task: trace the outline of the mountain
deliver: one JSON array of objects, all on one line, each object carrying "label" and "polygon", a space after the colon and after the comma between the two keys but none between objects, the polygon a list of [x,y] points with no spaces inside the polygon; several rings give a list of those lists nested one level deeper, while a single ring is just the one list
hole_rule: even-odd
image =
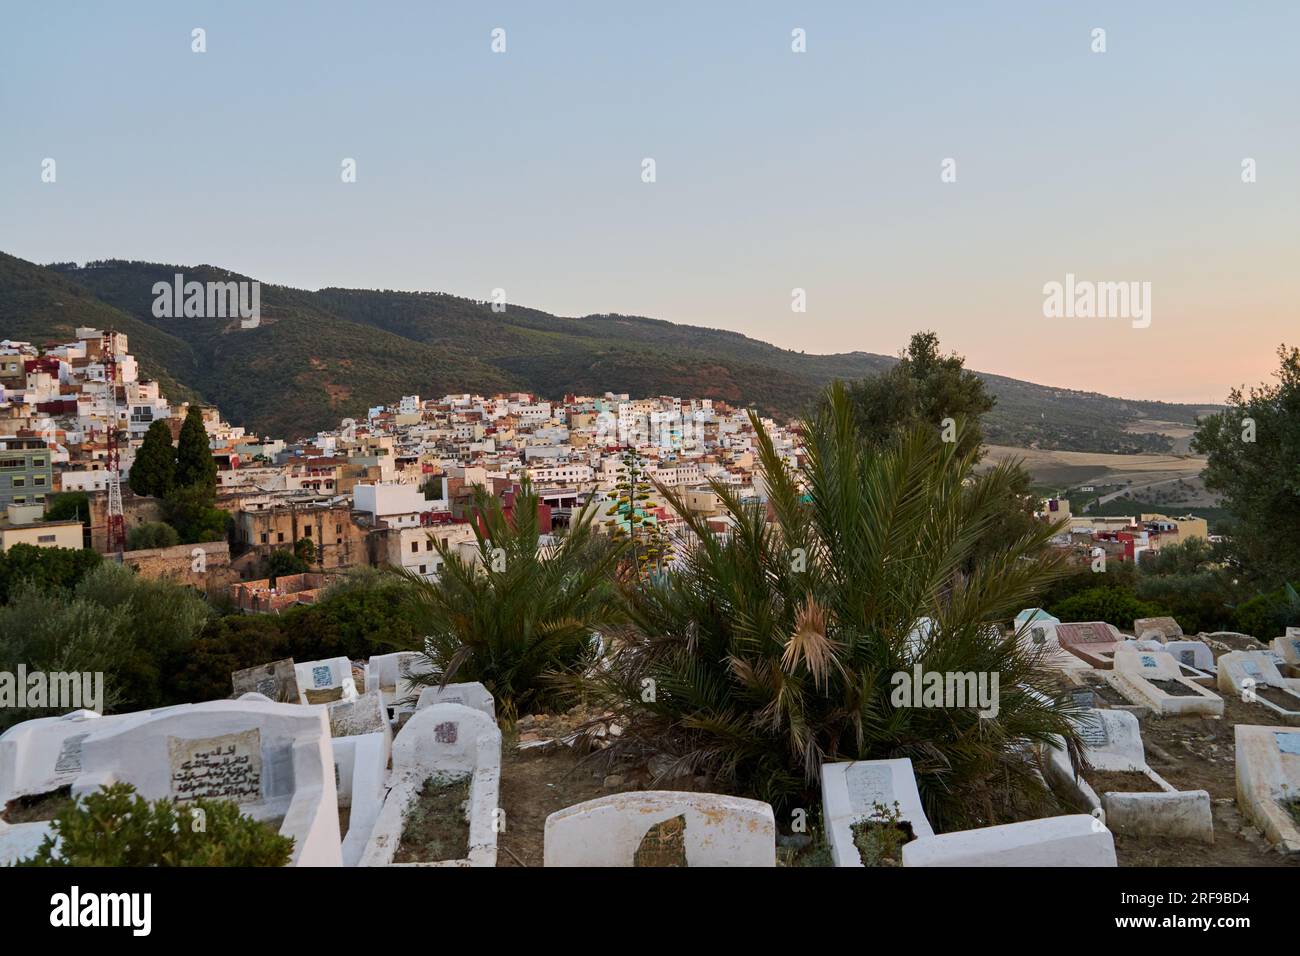
[{"label": "mountain", "polygon": [[[251,280],[212,265],[186,266],[118,260],[40,266],[0,252],[0,337],[44,343],[68,338],[76,325],[110,326],[126,333],[146,372],[160,380],[168,396],[193,397],[217,405],[231,422],[286,439],[304,436],[403,395],[522,390],[557,399],[568,392],[712,397],[782,416],[798,416],[827,381],[878,374],[896,359],[863,351],[818,356],[784,349],[732,332],[616,314],[563,317],[512,304],[498,314],[486,303],[443,294],[326,288],[315,292],[261,283],[261,325],[243,330],[237,319],[155,318],[153,286],[182,273],[188,282]],[[999,403],[986,422],[989,442],[1106,452],[1164,451],[1170,446],[1164,435],[1125,431],[1142,420],[1192,425],[1200,406],[1120,399],[983,374]]]}]

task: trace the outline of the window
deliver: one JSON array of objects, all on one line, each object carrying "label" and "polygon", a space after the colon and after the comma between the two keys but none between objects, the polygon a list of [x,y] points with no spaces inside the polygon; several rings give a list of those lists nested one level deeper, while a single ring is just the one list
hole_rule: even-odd
[{"label": "window", "polygon": [[424,565],[420,565],[419,568],[419,573],[422,575],[426,574],[426,566]]},{"label": "window", "polygon": [[38,544],[52,544],[56,542],[56,535],[52,534],[46,535],[38,535]]},{"label": "window", "polygon": [[45,486],[46,482],[45,476],[35,476],[34,483],[37,486]]},{"label": "window", "polygon": [[432,551],[432,539],[426,539],[425,548],[426,551]]},{"label": "window", "polygon": [[260,543],[264,544],[268,543],[268,533],[262,532],[260,536]]},{"label": "window", "polygon": [[14,477],[12,480],[12,487],[17,488],[25,486],[25,478],[19,477]]},{"label": "window", "polygon": [[311,526],[306,526],[304,529],[304,537],[310,538],[312,530]]},{"label": "window", "polygon": [[25,496],[19,496],[14,498],[13,499],[13,504],[25,504],[26,500]]},{"label": "window", "polygon": [[411,541],[411,553],[418,553],[418,541]]},{"label": "window", "polygon": [[284,532],[277,532],[277,541],[281,543],[284,541]]},{"label": "window", "polygon": [[341,534],[342,532],[342,527],[341,522],[340,524],[336,524],[336,534]]},{"label": "window", "polygon": [[46,463],[44,458],[34,458],[32,462],[33,467],[44,467]]}]

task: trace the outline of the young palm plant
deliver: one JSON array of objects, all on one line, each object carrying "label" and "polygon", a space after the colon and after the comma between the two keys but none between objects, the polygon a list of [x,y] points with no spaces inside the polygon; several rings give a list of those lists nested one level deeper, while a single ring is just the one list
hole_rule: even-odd
[{"label": "young palm plant", "polygon": [[613,573],[622,547],[593,531],[594,507],[575,513],[568,531],[545,544],[539,526],[538,497],[525,480],[508,515],[500,499],[479,488],[475,495],[477,560],[466,560],[434,538],[443,565],[438,580],[429,581],[408,571],[399,572],[411,582],[411,596],[428,628],[419,650],[426,656],[430,673],[412,682],[433,685],[478,680],[494,695],[499,713],[507,719],[572,703],[571,690],[555,679],[580,673],[594,663],[597,633],[620,620],[622,612]]},{"label": "young palm plant", "polygon": [[[1050,800],[1034,772],[1033,746],[1060,734],[1076,761],[1080,753],[1071,698],[1035,656],[999,628],[1057,574],[1055,562],[1041,556],[1053,527],[1032,527],[1005,549],[983,554],[977,546],[1010,492],[1012,466],[1000,466],[973,478],[976,451],[961,453],[934,430],[919,428],[879,451],[861,441],[844,388],[835,385],[805,432],[807,463],[802,480],[784,463],[758,420],[753,419],[771,509],[742,503],[728,486],[713,484],[734,524],[720,539],[670,492],[660,489],[695,535],[678,574],[628,590],[630,625],[615,640],[609,667],[586,678],[587,690],[628,723],[618,747],[665,751],[677,757],[670,773],[712,773],[718,788],[766,799],[782,810],[819,806],[820,765],[825,761],[910,757],[931,821],[946,827],[1000,822]],[[911,676],[916,665],[933,672],[998,675],[996,715],[981,717],[976,708],[895,706],[896,674]]]}]

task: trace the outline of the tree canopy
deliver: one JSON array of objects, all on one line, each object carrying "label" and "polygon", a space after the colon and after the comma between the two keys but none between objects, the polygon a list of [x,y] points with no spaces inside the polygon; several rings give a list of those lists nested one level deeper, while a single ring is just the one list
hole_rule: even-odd
[{"label": "tree canopy", "polygon": [[1209,458],[1203,475],[1206,487],[1223,495],[1223,503],[1233,517],[1232,552],[1248,575],[1262,586],[1273,587],[1300,580],[1300,348],[1280,346],[1278,352],[1280,363],[1276,384],[1262,384],[1245,392],[1239,388],[1230,392],[1227,410],[1201,420],[1191,448]]}]

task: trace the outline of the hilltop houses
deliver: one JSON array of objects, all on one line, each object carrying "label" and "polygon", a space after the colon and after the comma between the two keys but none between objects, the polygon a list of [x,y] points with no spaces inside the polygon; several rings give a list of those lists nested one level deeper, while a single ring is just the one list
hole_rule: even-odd
[{"label": "hilltop houses", "polygon": [[[597,530],[615,532],[619,521],[606,517],[628,482],[627,456],[635,456],[638,483],[674,489],[689,510],[706,514],[724,533],[726,520],[709,482],[719,482],[754,500],[763,498],[762,482],[754,473],[756,434],[747,412],[710,399],[606,393],[599,396],[566,395],[557,401],[517,392],[499,395],[451,394],[432,399],[410,394],[304,439],[257,435],[225,421],[216,408],[201,409],[209,445],[218,467],[216,505],[230,515],[228,543],[217,543],[208,580],[189,566],[187,548],[158,549],[173,554],[128,554],[124,559],[140,572],[231,592],[238,606],[251,610],[279,609],[297,600],[313,600],[314,586],[277,587],[267,580],[266,563],[277,550],[304,556],[311,575],[326,575],[361,566],[395,565],[427,579],[437,578],[442,564],[435,541],[473,561],[477,555],[475,495],[480,490],[500,499],[508,515],[524,480],[538,493],[541,531],[547,536],[587,505],[598,509]],[[0,457],[12,464],[0,468],[0,511],[11,503],[28,507],[7,523],[6,539],[69,547],[75,530],[23,529],[40,519],[53,494],[82,491],[88,498],[89,545],[108,552],[109,435],[116,436],[125,528],[162,520],[161,502],[132,494],[126,483],[136,453],[153,421],[166,421],[175,442],[189,405],[172,405],[156,381],[145,379],[123,333],[79,327],[72,342],[39,346],[27,342],[0,341]],[[760,423],[781,453],[797,463],[797,438],[787,427],[766,418]],[[681,526],[681,516],[656,498],[646,510],[647,523],[668,531]]]}]

